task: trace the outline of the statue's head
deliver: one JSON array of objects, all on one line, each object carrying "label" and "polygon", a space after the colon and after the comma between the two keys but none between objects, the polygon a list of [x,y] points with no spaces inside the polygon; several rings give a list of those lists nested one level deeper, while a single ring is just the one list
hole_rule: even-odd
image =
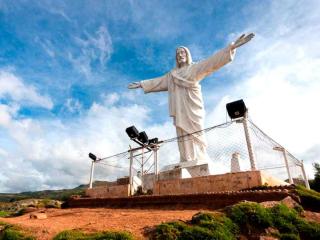
[{"label": "statue's head", "polygon": [[186,65],[190,65],[192,62],[192,58],[189,49],[183,46],[181,46],[176,49],[176,66],[179,68]]}]

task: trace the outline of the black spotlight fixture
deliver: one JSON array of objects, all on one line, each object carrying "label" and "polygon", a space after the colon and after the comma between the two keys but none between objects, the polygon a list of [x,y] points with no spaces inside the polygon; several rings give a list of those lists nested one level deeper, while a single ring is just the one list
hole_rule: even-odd
[{"label": "black spotlight fixture", "polygon": [[157,144],[158,142],[158,138],[153,138],[149,140],[148,143],[149,144]]},{"label": "black spotlight fixture", "polygon": [[139,137],[139,132],[136,128],[135,126],[131,126],[131,127],[126,128],[126,132],[130,138],[130,139],[134,139]]},{"label": "black spotlight fixture", "polygon": [[90,158],[94,161],[98,160],[97,159],[96,155],[95,155],[91,153],[89,153],[89,158]]},{"label": "black spotlight fixture", "polygon": [[233,119],[239,118],[244,116],[247,110],[247,109],[243,100],[242,99],[232,102],[226,104],[226,108],[229,116],[232,120]]},{"label": "black spotlight fixture", "polygon": [[145,131],[143,131],[139,133],[138,140],[144,144],[148,143],[148,137]]}]

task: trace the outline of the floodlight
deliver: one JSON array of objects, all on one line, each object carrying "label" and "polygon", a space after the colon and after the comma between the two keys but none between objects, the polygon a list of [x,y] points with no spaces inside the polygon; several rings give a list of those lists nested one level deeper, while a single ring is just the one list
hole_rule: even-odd
[{"label": "floodlight", "polygon": [[231,119],[234,119],[239,118],[244,116],[247,110],[247,109],[243,100],[241,99],[230,103],[228,103],[226,104],[226,108],[229,116],[230,116]]},{"label": "floodlight", "polygon": [[146,144],[144,143],[148,143],[148,137],[145,131],[143,131],[139,133],[138,140],[143,143]]},{"label": "floodlight", "polygon": [[158,138],[154,138],[152,139],[151,139],[147,142],[150,144],[157,144],[158,142]]},{"label": "floodlight", "polygon": [[96,155],[95,155],[91,153],[89,153],[89,158],[90,158],[94,161],[98,160],[97,159]]},{"label": "floodlight", "polygon": [[128,127],[126,130],[126,132],[131,139],[134,139],[139,137],[139,132],[136,128],[135,126],[130,126],[132,127]]}]

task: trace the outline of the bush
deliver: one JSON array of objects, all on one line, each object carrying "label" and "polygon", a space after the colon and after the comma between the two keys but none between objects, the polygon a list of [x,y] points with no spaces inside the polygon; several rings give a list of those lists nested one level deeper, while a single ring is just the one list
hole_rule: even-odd
[{"label": "bush", "polygon": [[285,204],[280,204],[275,206],[268,210],[270,213],[272,220],[273,226],[277,227],[280,233],[296,234],[297,235],[298,234],[298,230],[295,226],[298,220],[298,213],[293,209],[288,208]]},{"label": "bush", "polygon": [[34,240],[35,238],[31,236],[26,236],[21,230],[16,227],[15,226],[3,223],[0,222],[0,226],[4,226],[4,228],[1,233],[0,236],[0,240]]},{"label": "bush", "polygon": [[190,228],[189,228],[182,232],[178,239],[179,240],[210,240],[214,239],[215,240],[228,240],[225,238],[216,238],[216,235],[218,234],[215,234],[211,231],[208,229],[197,226],[195,226]]},{"label": "bush", "polygon": [[314,211],[320,211],[320,193],[316,191],[312,190],[309,190],[304,187],[300,185],[297,185],[296,187],[296,191],[299,196],[300,197],[302,206],[306,209],[308,209]]},{"label": "bush", "polygon": [[213,232],[221,232],[228,239],[232,239],[234,235],[238,233],[239,229],[237,225],[233,223],[231,219],[222,214],[214,213],[216,214],[204,213],[200,214],[198,213],[192,218],[194,222],[198,221],[198,225],[209,229]]},{"label": "bush", "polygon": [[11,213],[4,211],[0,211],[0,217],[7,217],[11,215]]},{"label": "bush", "polygon": [[185,224],[178,222],[168,222],[170,223],[165,223],[161,224],[156,227],[154,239],[161,240],[176,240],[180,236],[181,232],[186,231],[188,228],[189,227]]},{"label": "bush", "polygon": [[319,240],[320,238],[320,224],[318,223],[312,222],[308,222],[303,219],[300,219],[300,221],[298,221],[297,226],[301,239],[314,240]]},{"label": "bush", "polygon": [[166,239],[171,240],[189,240],[196,239],[194,240],[203,239],[228,240],[232,240],[236,239],[235,235],[238,231],[237,226],[228,218],[223,214],[201,213],[201,212],[194,215],[191,221],[191,226],[181,222],[173,222],[160,224],[156,229],[154,237],[152,239],[162,240]]},{"label": "bush", "polygon": [[68,230],[60,233],[56,235],[53,239],[54,240],[133,240],[133,239],[132,235],[126,232],[99,232],[92,234],[87,234],[80,231],[72,230]]},{"label": "bush", "polygon": [[239,203],[227,210],[227,216],[235,223],[240,227],[241,231],[242,232],[246,234],[249,233],[253,232],[260,231],[270,226],[272,226],[272,219],[270,214],[269,211],[257,203],[251,202],[242,202],[244,203]]}]

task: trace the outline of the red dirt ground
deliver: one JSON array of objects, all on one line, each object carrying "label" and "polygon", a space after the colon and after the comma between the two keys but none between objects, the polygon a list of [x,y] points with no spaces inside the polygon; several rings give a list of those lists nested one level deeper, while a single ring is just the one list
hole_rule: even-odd
[{"label": "red dirt ground", "polygon": [[[30,213],[19,217],[9,218],[0,218],[0,222],[5,222],[17,225],[33,235],[39,240],[48,240],[53,238],[58,233],[64,230],[69,230],[73,229],[80,230],[87,232],[93,232],[106,230],[127,231],[133,234],[138,239],[147,239],[143,236],[144,228],[149,227],[165,222],[176,220],[190,220],[193,215],[201,210],[151,210],[129,209],[87,208],[75,208],[71,209],[46,209],[47,219],[30,219]],[[305,211],[304,215],[307,220],[319,222],[320,224],[320,213]]]},{"label": "red dirt ground", "polygon": [[151,227],[167,221],[180,220],[190,220],[192,216],[201,210],[151,210],[129,209],[117,209],[97,208],[93,209],[87,208],[75,208],[71,209],[46,209],[47,219],[30,219],[29,214],[12,218],[0,218],[0,222],[5,222],[17,225],[33,235],[39,240],[46,240],[51,239],[58,233],[64,230],[68,230],[75,229],[87,232],[91,232],[107,230],[116,230],[127,231],[133,234],[138,239],[144,239],[143,232],[145,227]]}]

